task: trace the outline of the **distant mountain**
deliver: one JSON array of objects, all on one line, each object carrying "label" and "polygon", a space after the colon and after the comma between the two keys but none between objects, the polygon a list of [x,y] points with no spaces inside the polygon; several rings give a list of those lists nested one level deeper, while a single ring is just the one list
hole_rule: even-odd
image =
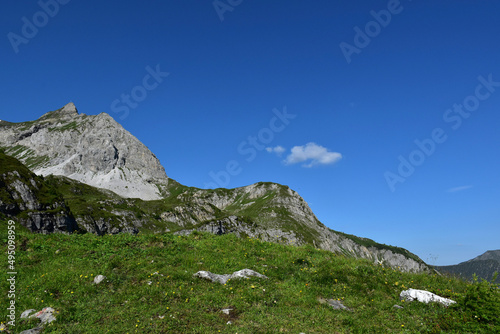
[{"label": "distant mountain", "polygon": [[[35,121],[19,123],[0,122],[0,158],[8,161],[0,171],[0,219],[14,218],[33,231],[42,233],[79,231],[99,234],[132,233],[144,232],[155,233],[171,232],[179,234],[188,234],[195,230],[221,234],[231,233],[243,237],[250,237],[272,242],[296,245],[310,244],[315,247],[348,256],[367,259],[373,262],[406,271],[418,272],[430,269],[419,257],[402,248],[380,244],[368,239],[333,231],[320,222],[302,197],[287,186],[266,182],[233,189],[201,189],[185,186],[166,176],[165,170],[156,157],[141,142],[105,113],[94,116],[79,114],[71,102],[59,110],[47,113]],[[43,213],[52,214],[45,220],[34,220],[30,216]],[[57,223],[63,217],[68,224]],[[45,203],[40,206],[26,203]]]},{"label": "distant mountain", "polygon": [[[480,278],[491,281],[496,271],[500,274],[500,250],[492,250],[472,259],[455,265],[445,266],[435,266],[435,269],[441,272],[449,273],[455,275],[460,276],[471,281],[475,273],[479,279]],[[496,281],[500,283],[500,276]]]}]

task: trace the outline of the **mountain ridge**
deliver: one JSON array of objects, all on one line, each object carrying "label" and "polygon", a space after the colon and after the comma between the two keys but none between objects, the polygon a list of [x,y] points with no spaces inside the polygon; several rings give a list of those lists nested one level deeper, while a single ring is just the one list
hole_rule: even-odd
[{"label": "mountain ridge", "polygon": [[490,250],[474,258],[455,265],[441,266],[434,266],[438,271],[462,277],[469,280],[473,279],[474,273],[478,279],[483,279],[488,281],[492,281],[495,273],[500,273],[500,250]]},{"label": "mountain ridge", "polygon": [[[18,123],[9,123],[0,127],[0,145],[6,153],[17,158],[34,172],[44,177],[44,182],[58,191],[70,210],[68,216],[75,220],[80,230],[98,234],[147,231],[155,233],[168,232],[188,234],[195,230],[206,231],[217,234],[231,233],[279,243],[298,245],[309,244],[315,247],[350,256],[363,258],[404,271],[419,271],[428,270],[427,265],[417,256],[401,248],[379,244],[369,239],[356,237],[331,230],[321,223],[300,195],[286,186],[268,182],[262,182],[233,189],[201,189],[182,185],[167,176],[158,159],[141,143],[105,113],[94,116],[80,115],[71,102],[59,110],[43,114],[37,121]],[[141,152],[153,163],[148,165],[133,163],[128,165],[127,176],[140,185],[149,184],[157,188],[154,197],[133,198],[139,186],[132,192],[126,186],[117,190],[104,182],[94,182],[82,176],[120,170],[116,167],[124,157],[124,166],[129,160],[128,151]],[[72,146],[55,153],[45,147],[49,142],[64,145],[73,142]],[[74,162],[73,154],[81,154],[79,161]],[[109,149],[109,144],[118,148],[119,153]],[[89,130],[89,123],[98,127]],[[152,173],[147,168],[151,166],[155,169]],[[18,196],[11,191],[10,198]]]}]

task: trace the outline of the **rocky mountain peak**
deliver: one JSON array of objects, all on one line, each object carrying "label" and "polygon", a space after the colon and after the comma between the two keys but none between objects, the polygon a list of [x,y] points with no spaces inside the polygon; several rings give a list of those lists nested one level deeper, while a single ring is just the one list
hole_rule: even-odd
[{"label": "rocky mountain peak", "polygon": [[73,102],[70,102],[64,106],[61,110],[61,113],[74,114],[78,114],[77,108],[76,107]]},{"label": "rocky mountain peak", "polygon": [[57,110],[49,112],[43,115],[40,119],[59,118],[71,118],[75,117],[79,115],[79,113],[74,103],[70,102],[63,107]]},{"label": "rocky mountain peak", "polygon": [[140,198],[144,200],[152,200],[162,198],[169,180],[162,165],[153,153],[135,137],[127,131],[110,116],[104,113],[94,116],[79,114],[76,107],[73,103],[68,103],[62,108],[45,114],[36,121],[20,123],[11,123],[7,126],[0,128],[0,146],[5,148],[6,153],[17,158],[38,175],[62,175],[93,186],[110,190],[125,198]]}]

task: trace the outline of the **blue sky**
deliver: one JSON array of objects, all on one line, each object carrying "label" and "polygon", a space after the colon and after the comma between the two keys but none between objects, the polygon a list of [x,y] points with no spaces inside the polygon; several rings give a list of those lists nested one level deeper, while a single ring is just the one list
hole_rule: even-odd
[{"label": "blue sky", "polygon": [[239,187],[263,180],[286,184],[303,196],[321,221],[332,229],[407,248],[430,264],[452,264],[467,260],[491,249],[500,249],[500,133],[500,44],[499,1],[423,1],[265,1],[261,0],[179,1],[114,1],[45,0],[6,2],[0,15],[1,101],[0,119],[16,122],[32,120],[73,100],[80,112],[93,115],[106,111],[157,154],[169,176],[186,185],[202,188],[219,185]]}]

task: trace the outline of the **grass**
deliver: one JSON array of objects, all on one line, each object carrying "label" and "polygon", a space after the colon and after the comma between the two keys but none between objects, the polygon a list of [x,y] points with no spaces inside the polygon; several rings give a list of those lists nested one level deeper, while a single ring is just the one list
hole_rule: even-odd
[{"label": "grass", "polygon": [[[491,285],[484,286],[478,294],[479,283],[471,284],[456,278],[427,274],[409,274],[374,265],[364,260],[354,259],[315,249],[311,246],[295,247],[263,242],[251,238],[239,239],[232,235],[217,236],[196,232],[191,235],[182,237],[171,234],[108,235],[78,234],[69,235],[59,234],[43,235],[29,233],[19,226],[16,236],[17,299],[16,304],[17,315],[29,308],[40,310],[48,305],[58,311],[57,320],[46,327],[45,333],[298,333],[494,333],[500,330],[498,317],[482,318],[483,307],[495,313],[500,310],[499,291]],[[459,301],[458,305],[446,308],[438,304],[403,303],[399,301],[399,292],[410,287],[427,290]],[[266,275],[269,279],[232,280],[223,285],[192,277],[198,270],[207,270],[216,273],[230,273],[245,268],[249,268]],[[335,310],[318,302],[318,298],[340,299],[352,312]],[[18,320],[15,332],[34,327],[34,324]],[[7,238],[6,222],[0,225],[0,238],[5,248]],[[92,284],[94,277],[99,274],[106,275],[106,280],[98,285]],[[7,293],[1,293],[0,305],[8,305]],[[1,280],[0,290],[8,292],[6,280]],[[220,311],[226,308],[234,309],[228,316]],[[403,305],[403,309],[393,308],[395,304]]]},{"label": "grass", "polygon": [[55,131],[62,132],[70,130],[74,130],[80,133],[79,129],[79,125],[81,125],[75,121],[68,123],[60,127],[55,127],[49,128],[49,130],[47,131],[51,132]]}]

